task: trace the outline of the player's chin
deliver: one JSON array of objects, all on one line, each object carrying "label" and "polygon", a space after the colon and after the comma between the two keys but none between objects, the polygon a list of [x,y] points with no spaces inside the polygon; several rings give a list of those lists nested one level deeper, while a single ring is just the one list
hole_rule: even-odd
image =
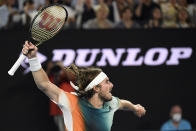
[{"label": "player's chin", "polygon": [[109,96],[112,97],[112,93],[110,91]]},{"label": "player's chin", "polygon": [[108,101],[112,100],[112,93],[108,93],[107,98]]}]

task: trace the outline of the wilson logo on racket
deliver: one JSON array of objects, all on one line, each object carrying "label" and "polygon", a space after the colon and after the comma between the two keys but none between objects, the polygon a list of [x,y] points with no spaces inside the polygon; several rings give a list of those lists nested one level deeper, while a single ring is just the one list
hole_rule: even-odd
[{"label": "wilson logo on racket", "polygon": [[42,18],[43,19],[39,22],[39,26],[40,28],[44,28],[49,31],[50,31],[56,28],[56,27],[61,21],[61,19],[57,18],[54,17],[54,16],[47,14],[49,13],[44,12]]}]

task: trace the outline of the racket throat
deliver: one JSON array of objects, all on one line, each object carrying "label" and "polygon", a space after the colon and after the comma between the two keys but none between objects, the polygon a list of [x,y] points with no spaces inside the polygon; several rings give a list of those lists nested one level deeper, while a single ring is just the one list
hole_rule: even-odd
[{"label": "racket throat", "polygon": [[38,42],[34,45],[36,46],[39,46],[42,42]]}]

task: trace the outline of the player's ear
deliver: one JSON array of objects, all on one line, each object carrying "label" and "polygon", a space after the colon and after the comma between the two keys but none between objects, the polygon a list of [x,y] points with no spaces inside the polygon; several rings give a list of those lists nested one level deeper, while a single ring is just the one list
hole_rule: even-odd
[{"label": "player's ear", "polygon": [[97,85],[98,86],[94,86],[93,88],[96,93],[98,93],[100,91],[100,87]]}]

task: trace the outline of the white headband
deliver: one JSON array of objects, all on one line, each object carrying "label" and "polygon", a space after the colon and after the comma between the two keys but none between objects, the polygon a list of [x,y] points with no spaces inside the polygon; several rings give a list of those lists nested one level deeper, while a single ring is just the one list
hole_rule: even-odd
[{"label": "white headband", "polygon": [[[106,78],[107,78],[107,75],[103,72],[102,72],[98,74],[88,85],[85,89],[85,91],[87,91],[91,89],[95,86],[99,84]],[[75,86],[70,80],[70,84],[75,90],[79,90],[79,87]]]},{"label": "white headband", "polygon": [[102,73],[98,73],[100,74],[96,76],[88,85],[85,89],[85,91],[87,91],[91,89],[95,86],[99,84],[106,78],[107,78],[107,76],[104,72],[100,72]]}]

